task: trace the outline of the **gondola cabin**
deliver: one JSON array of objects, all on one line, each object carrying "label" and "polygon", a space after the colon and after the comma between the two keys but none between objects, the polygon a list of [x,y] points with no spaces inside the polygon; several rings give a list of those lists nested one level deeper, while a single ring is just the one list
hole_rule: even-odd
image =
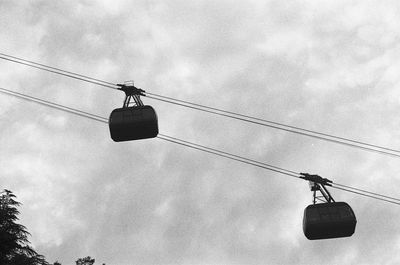
[{"label": "gondola cabin", "polygon": [[109,126],[111,137],[115,142],[135,140],[150,138],[155,138],[158,134],[158,122],[157,115],[155,111],[151,106],[146,105],[144,106],[136,106],[119,108],[112,111],[109,118]]},{"label": "gondola cabin", "polygon": [[303,230],[306,237],[311,240],[345,237],[350,237],[355,232],[356,222],[356,217],[351,207],[346,202],[331,202],[329,203],[323,203],[308,205],[304,211],[303,224]]}]

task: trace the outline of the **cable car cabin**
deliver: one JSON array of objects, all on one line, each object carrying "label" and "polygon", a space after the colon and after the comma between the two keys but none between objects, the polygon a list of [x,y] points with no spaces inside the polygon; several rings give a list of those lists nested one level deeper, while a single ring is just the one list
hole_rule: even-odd
[{"label": "cable car cabin", "polygon": [[141,106],[125,107],[116,109],[111,112],[109,119],[109,126],[111,137],[115,142],[126,141],[150,138],[155,138],[158,134],[158,122],[157,115],[154,109],[150,106]]},{"label": "cable car cabin", "polygon": [[311,240],[344,237],[350,237],[354,233],[356,224],[356,218],[352,209],[346,202],[331,202],[329,203],[325,203],[315,204],[307,206],[304,212],[303,225],[303,230],[306,237]]}]

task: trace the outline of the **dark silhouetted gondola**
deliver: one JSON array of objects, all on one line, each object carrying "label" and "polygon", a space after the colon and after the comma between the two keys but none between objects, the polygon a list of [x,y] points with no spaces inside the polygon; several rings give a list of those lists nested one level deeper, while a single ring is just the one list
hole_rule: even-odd
[{"label": "dark silhouetted gondola", "polygon": [[333,202],[329,203],[323,203],[308,205],[304,211],[303,226],[303,230],[306,237],[311,240],[318,239],[323,239],[343,237],[349,237],[354,233],[356,224],[356,219],[353,211],[347,203],[343,202]]},{"label": "dark silhouetted gondola", "polygon": [[[109,118],[109,126],[111,137],[115,142],[135,140],[157,137],[158,133],[158,121],[156,111],[150,106],[144,106],[140,98],[140,95],[144,95],[144,91],[135,87],[132,85],[119,85],[121,90],[125,92],[126,96],[124,102],[123,107],[112,111]],[[129,106],[132,98],[135,104],[134,106]]]},{"label": "dark silhouetted gondola", "polygon": [[[311,191],[315,192],[313,198],[313,204],[307,206],[304,211],[303,224],[303,230],[306,237],[311,240],[345,237],[349,237],[354,234],[356,225],[356,217],[351,207],[346,202],[335,202],[328,190],[326,189],[325,185],[331,186],[332,181],[321,177],[317,175],[313,175],[302,173],[303,178],[310,181]],[[315,203],[322,198],[315,195],[318,190],[321,194],[326,203]]]}]

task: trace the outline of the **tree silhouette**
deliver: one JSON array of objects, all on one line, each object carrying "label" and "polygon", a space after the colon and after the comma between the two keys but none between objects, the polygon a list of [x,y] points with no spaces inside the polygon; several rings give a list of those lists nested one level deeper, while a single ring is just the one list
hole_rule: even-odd
[{"label": "tree silhouette", "polygon": [[9,190],[0,191],[0,264],[3,265],[49,265],[48,264],[43,256],[38,254],[29,244],[28,236],[30,235],[25,226],[15,223],[19,220],[17,216],[19,213],[18,208],[21,204],[15,200],[16,196]]},{"label": "tree silhouette", "polygon": [[76,261],[76,265],[93,265],[95,263],[95,259],[93,259],[89,256],[88,256],[84,258],[80,258]]}]

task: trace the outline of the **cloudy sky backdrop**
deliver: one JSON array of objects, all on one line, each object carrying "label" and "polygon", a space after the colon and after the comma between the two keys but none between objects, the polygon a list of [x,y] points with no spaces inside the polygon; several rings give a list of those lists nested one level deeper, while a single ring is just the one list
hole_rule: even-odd
[{"label": "cloudy sky backdrop", "polygon": [[[306,1],[253,0],[249,1],[182,0],[160,1],[100,1],[0,0],[0,52],[9,54],[116,83],[131,80],[147,91],[318,131],[400,149],[400,41],[400,3],[396,1]],[[27,226],[35,249],[52,262],[59,260],[63,265],[73,264],[77,258],[89,255],[109,265],[156,264],[400,264],[399,207],[337,190],[332,191],[336,200],[349,202],[358,217],[356,232],[351,238],[309,242],[302,233],[302,212],[311,200],[308,184],[279,174],[210,155],[157,139],[119,143],[111,141],[107,125],[0,94],[0,186],[14,191],[22,203],[21,223]],[[398,197],[400,163],[398,159],[228,119],[144,98],[144,102],[157,110],[161,133],[209,146],[299,172],[316,173],[340,183]],[[124,96],[119,92],[1,60],[0,65],[0,86],[106,117],[115,108],[121,106]]]}]

